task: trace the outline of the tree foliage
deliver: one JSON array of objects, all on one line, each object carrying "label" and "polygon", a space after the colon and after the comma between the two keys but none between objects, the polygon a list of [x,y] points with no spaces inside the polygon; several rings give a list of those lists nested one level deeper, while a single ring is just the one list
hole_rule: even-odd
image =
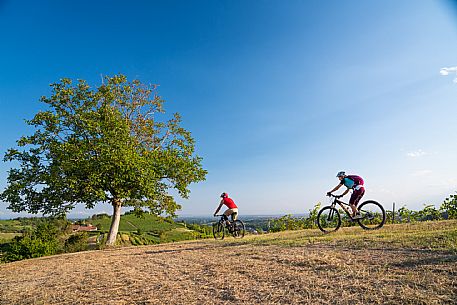
[{"label": "tree foliage", "polygon": [[424,221],[425,220],[438,220],[443,218],[440,211],[433,205],[429,204],[430,205],[424,204],[424,208],[423,209],[416,212],[416,219]]},{"label": "tree foliage", "polygon": [[440,208],[442,211],[447,213],[449,219],[457,219],[457,194],[452,194],[447,198],[446,198]]},{"label": "tree foliage", "polygon": [[181,197],[188,198],[190,183],[204,180],[206,172],[201,165],[201,158],[194,154],[194,140],[189,132],[180,126],[181,118],[178,113],[167,117],[164,112],[163,101],[157,94],[156,86],[145,85],[137,80],[129,81],[122,75],[106,77],[103,84],[93,89],[84,81],[80,80],[75,84],[68,78],[52,85],[51,97],[42,97],[41,101],[48,105],[48,110],[38,112],[28,123],[36,129],[34,135],[21,137],[17,143],[19,148],[9,149],[5,156],[4,161],[15,161],[19,166],[9,171],[7,188],[0,194],[0,199],[9,203],[9,208],[15,212],[24,211],[49,215],[65,214],[79,203],[85,204],[86,208],[92,208],[99,202],[110,202],[114,208],[112,229],[117,232],[121,206],[131,206],[139,210],[145,207],[155,214],[173,214],[180,207],[169,193],[170,189],[175,189]]}]

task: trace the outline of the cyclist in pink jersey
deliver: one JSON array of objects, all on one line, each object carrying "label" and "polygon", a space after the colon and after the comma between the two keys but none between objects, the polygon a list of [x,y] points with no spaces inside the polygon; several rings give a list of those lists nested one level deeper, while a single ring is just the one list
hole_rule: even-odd
[{"label": "cyclist in pink jersey", "polygon": [[228,209],[223,213],[224,217],[228,226],[230,223],[228,220],[228,216],[231,216],[233,222],[237,219],[238,212],[238,208],[237,206],[232,199],[228,197],[228,194],[224,192],[219,196],[222,198],[219,205],[214,214],[215,217],[223,205],[226,205]]},{"label": "cyclist in pink jersey", "polygon": [[349,201],[349,204],[351,208],[353,213],[352,218],[357,219],[361,218],[361,216],[357,210],[357,205],[363,196],[365,192],[364,185],[364,180],[360,176],[354,175],[346,175],[344,171],[340,171],[342,172],[338,172],[337,176],[339,178],[340,182],[336,187],[326,194],[330,197],[331,193],[339,189],[343,185],[348,188],[340,195],[337,197],[342,197],[348,193],[351,188],[353,192]]}]

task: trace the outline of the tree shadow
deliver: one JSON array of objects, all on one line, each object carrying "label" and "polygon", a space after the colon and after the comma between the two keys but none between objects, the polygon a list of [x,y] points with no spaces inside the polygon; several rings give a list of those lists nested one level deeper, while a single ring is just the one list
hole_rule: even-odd
[{"label": "tree shadow", "polygon": [[437,256],[422,258],[409,259],[404,261],[400,261],[395,263],[392,263],[391,266],[403,268],[415,268],[421,266],[432,265],[436,266],[437,265],[451,263],[456,263],[457,261],[457,255],[450,255],[448,256]]},{"label": "tree shadow", "polygon": [[[188,251],[198,251],[208,249],[208,247],[193,247],[195,248],[191,248],[173,249],[167,249],[150,251],[146,251],[143,253],[147,254],[151,254],[170,253],[178,253]],[[140,253],[139,255],[141,255]]]}]

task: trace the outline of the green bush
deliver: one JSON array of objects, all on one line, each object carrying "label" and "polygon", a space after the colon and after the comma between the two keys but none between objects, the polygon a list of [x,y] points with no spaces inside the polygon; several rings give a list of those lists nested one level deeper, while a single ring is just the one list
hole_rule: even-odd
[{"label": "green bush", "polygon": [[59,242],[56,238],[49,240],[44,240],[32,234],[26,234],[20,237],[15,237],[12,242],[7,245],[5,253],[4,260],[9,262],[14,261],[51,255],[58,253],[61,249]]},{"label": "green bush", "polygon": [[432,220],[438,220],[442,219],[442,216],[440,211],[436,209],[433,205],[424,205],[424,208],[421,210],[417,212],[417,216],[421,221]]},{"label": "green bush", "polygon": [[447,217],[450,219],[457,219],[457,194],[452,194],[447,198],[446,198],[442,205],[441,204],[440,210],[447,214]]},{"label": "green bush", "polygon": [[83,233],[74,234],[69,237],[65,242],[65,247],[64,245],[65,252],[76,252],[83,251],[88,249],[88,233],[86,232],[81,232]]},{"label": "green bush", "polygon": [[51,255],[62,252],[63,248],[59,237],[62,233],[61,226],[66,227],[63,222],[54,220],[42,220],[38,224],[35,230],[28,230],[21,236],[15,237],[12,242],[7,245],[3,259],[6,261],[14,261]]},{"label": "green bush", "polygon": [[309,214],[308,217],[304,217],[300,218],[298,217],[294,217],[291,215],[286,215],[279,218],[270,220],[269,232],[277,232],[287,230],[309,229],[317,227],[316,220],[317,222],[317,215],[321,207],[321,203],[317,203],[313,208],[309,210]]}]

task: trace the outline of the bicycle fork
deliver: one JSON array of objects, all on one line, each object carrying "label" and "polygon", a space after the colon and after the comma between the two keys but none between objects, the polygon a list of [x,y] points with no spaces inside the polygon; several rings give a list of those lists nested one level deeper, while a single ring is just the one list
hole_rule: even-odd
[{"label": "bicycle fork", "polygon": [[335,211],[335,204],[332,204],[331,207],[333,209],[330,209],[330,213],[328,215],[327,221],[330,222],[333,218]]}]

